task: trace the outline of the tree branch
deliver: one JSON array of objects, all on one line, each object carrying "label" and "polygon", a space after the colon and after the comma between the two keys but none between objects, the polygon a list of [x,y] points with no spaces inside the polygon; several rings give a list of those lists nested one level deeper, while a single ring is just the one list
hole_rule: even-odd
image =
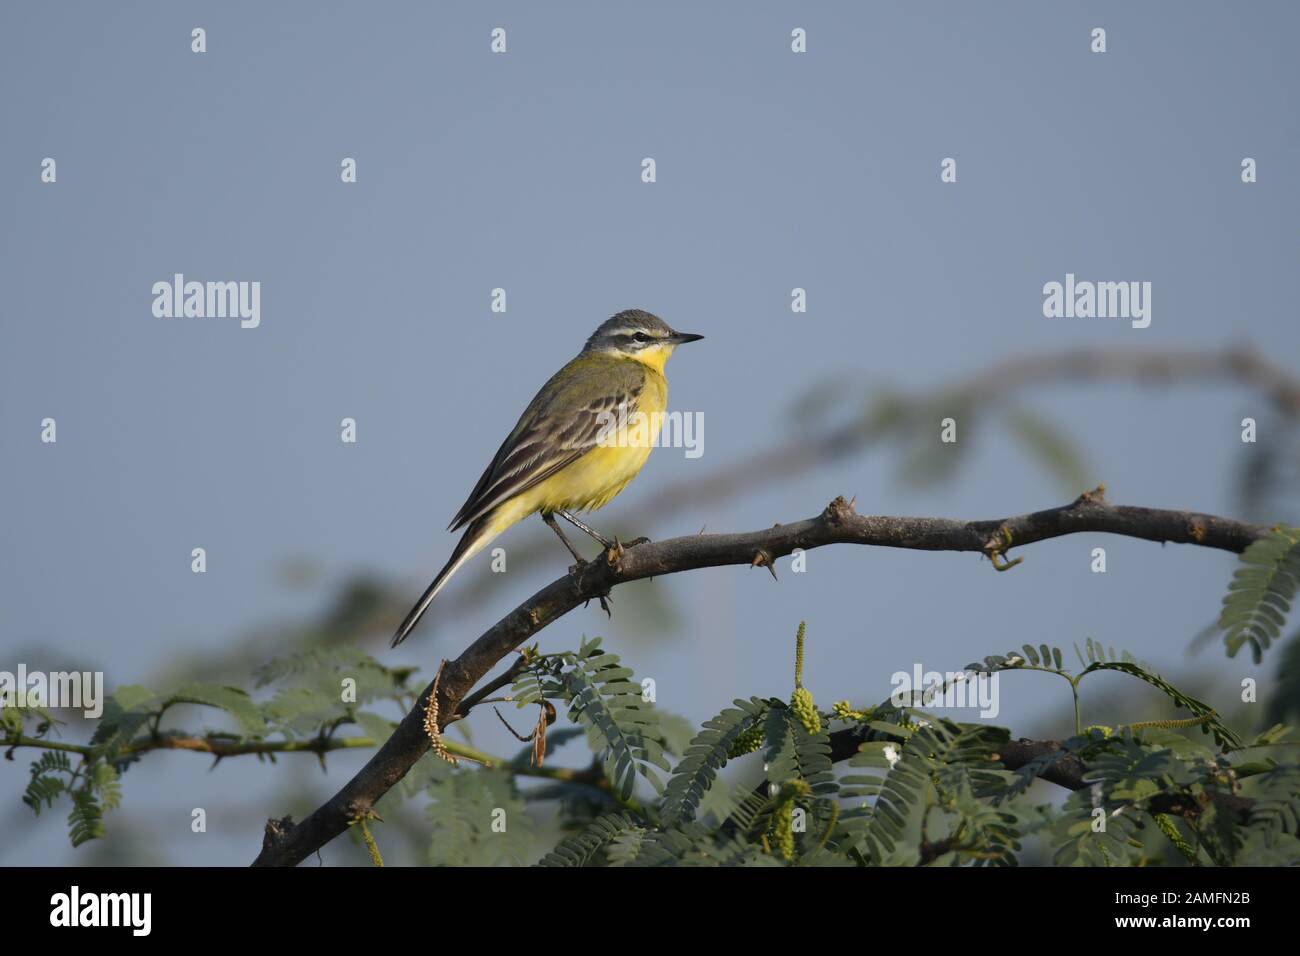
[{"label": "tree branch", "polygon": [[[299,740],[249,740],[230,737],[221,734],[193,735],[180,734],[152,736],[138,739],[110,756],[138,755],[161,750],[177,750],[213,755],[217,760],[244,755],[272,755],[284,753],[311,753],[320,756],[339,750],[375,748],[377,741],[369,736],[338,737],[316,736]],[[443,744],[449,753],[485,767],[507,768],[514,774],[587,785],[605,791],[612,791],[612,786],[597,764],[581,771],[563,767],[539,766],[502,758],[454,740],[445,740]],[[12,759],[12,752],[20,747],[77,754],[85,759],[100,755],[98,748],[89,744],[68,743],[40,737],[17,735],[0,738],[0,748],[4,749],[6,759]]]},{"label": "tree branch", "polygon": [[[1194,544],[1238,553],[1269,531],[1266,527],[1198,513],[1107,504],[1100,488],[1065,506],[1003,519],[964,522],[950,519],[859,516],[848,501],[838,497],[817,517],[756,532],[689,536],[612,551],[547,585],[492,626],[442,671],[439,706],[443,724],[467,712],[460,707],[470,690],[512,650],[580,604],[608,593],[616,584],[699,568],[737,564],[773,567],[775,560],[798,549],[807,550],[832,544],[852,544],[911,549],[983,553],[996,560],[1011,548],[1073,533],[1111,533],[1152,541]],[[298,825],[272,820],[254,866],[295,865],[346,830],[348,822],[372,810],[376,802],[403,777],[430,746],[422,724],[431,684],[380,750],[339,792]]]},{"label": "tree branch", "polygon": [[[135,740],[112,755],[137,755],[160,750],[181,750],[212,755],[220,759],[228,757],[256,754],[263,755],[302,752],[320,755],[337,750],[375,747],[375,740],[369,737],[333,737],[319,736],[297,740],[247,740],[218,734],[192,735],[161,734]],[[0,737],[0,746],[9,751],[21,747],[73,753],[86,757],[95,757],[99,751],[95,746],[88,744],[65,743],[41,737],[17,735],[12,737]]]}]

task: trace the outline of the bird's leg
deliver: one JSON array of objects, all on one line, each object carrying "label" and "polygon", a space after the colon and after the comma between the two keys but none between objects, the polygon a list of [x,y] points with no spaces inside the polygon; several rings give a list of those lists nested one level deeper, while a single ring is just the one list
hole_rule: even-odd
[{"label": "bird's leg", "polygon": [[[588,563],[577,551],[569,541],[551,513],[542,512],[542,518],[557,535],[576,560],[578,564],[570,571],[576,571]],[[608,548],[614,546],[607,543],[601,536],[566,512],[560,510],[558,513],[601,541]],[[609,605],[613,598],[608,593],[598,597],[601,608],[606,611],[607,615],[612,617],[612,611]]]},{"label": "bird's leg", "polygon": [[567,538],[562,529],[555,520],[554,515],[548,512],[543,512],[542,517],[545,523],[554,531],[566,548],[575,559],[579,567],[586,564],[587,562]]},{"label": "bird's leg", "polygon": [[578,528],[586,533],[594,539],[601,543],[604,548],[610,549],[615,547],[615,543],[590,527],[568,511],[563,510],[559,510],[555,512]]},{"label": "bird's leg", "polygon": [[619,541],[617,536],[611,541],[584,523],[570,512],[562,510],[555,512],[582,530],[599,542],[608,552],[611,563],[621,558],[626,547],[632,547],[651,542],[648,537],[639,537],[629,542],[625,545]]}]

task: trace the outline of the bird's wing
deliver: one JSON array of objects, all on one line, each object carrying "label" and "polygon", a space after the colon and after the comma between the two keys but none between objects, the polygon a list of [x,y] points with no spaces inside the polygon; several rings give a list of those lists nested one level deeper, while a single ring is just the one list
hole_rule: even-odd
[{"label": "bird's wing", "polygon": [[453,531],[482,516],[505,501],[535,486],[595,447],[613,420],[622,422],[636,410],[645,382],[645,370],[636,362],[578,358],[566,365],[538,392],[496,454],[449,527]]}]

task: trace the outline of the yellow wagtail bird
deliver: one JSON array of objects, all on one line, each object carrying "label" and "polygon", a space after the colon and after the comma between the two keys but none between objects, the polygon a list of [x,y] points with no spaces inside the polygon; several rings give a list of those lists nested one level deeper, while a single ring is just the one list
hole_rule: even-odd
[{"label": "yellow wagtail bird", "polygon": [[537,511],[579,563],[586,563],[554,520],[557,513],[609,549],[616,546],[570,513],[598,509],[615,497],[643,468],[660,427],[667,400],[667,383],[662,370],[677,345],[702,339],[703,335],[678,333],[656,316],[638,309],[618,313],[595,330],[580,353],[551,378],[534,397],[449,526],[449,531],[468,526],[448,561],[397,630],[391,645],[396,646],[410,634],[438,593],[457,570],[507,528]]}]

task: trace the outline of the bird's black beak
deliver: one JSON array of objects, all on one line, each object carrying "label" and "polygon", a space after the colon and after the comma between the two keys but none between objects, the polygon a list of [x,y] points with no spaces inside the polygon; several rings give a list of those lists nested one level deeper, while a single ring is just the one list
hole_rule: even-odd
[{"label": "bird's black beak", "polygon": [[701,340],[705,337],[699,334],[674,332],[670,337],[671,344],[678,345]]}]

